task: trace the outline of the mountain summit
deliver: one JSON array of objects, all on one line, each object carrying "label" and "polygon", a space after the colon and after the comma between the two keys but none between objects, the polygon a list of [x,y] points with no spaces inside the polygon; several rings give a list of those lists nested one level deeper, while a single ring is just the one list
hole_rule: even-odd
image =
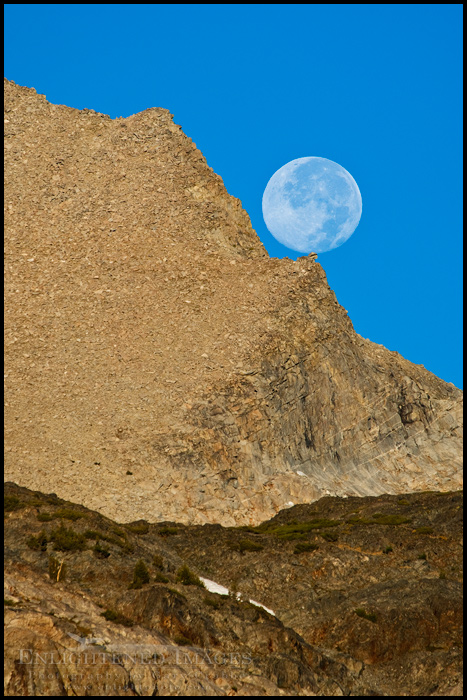
[{"label": "mountain summit", "polygon": [[294,260],[269,258],[238,199],[231,196],[195,145],[173,121],[169,111],[157,108],[114,120],[103,114],[48,103],[43,95],[5,79],[6,237],[6,478],[28,488],[57,494],[124,522],[141,518],[189,523],[256,524],[294,503],[309,503],[327,494],[344,496],[460,488],[462,392],[397,354],[360,337],[329,287],[322,266],[311,256]]}]

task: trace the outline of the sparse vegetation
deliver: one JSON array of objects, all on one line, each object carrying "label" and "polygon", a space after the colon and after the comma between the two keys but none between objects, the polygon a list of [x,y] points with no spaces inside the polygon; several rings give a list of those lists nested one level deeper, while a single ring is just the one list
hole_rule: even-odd
[{"label": "sparse vegetation", "polygon": [[417,534],[432,534],[434,533],[434,529],[432,527],[428,526],[420,526],[422,527],[417,527],[415,530]]},{"label": "sparse vegetation", "polygon": [[100,615],[107,620],[119,624],[129,627],[133,626],[134,622],[121,613],[112,609],[107,609]]},{"label": "sparse vegetation", "polygon": [[167,590],[171,593],[183,598],[186,599],[186,596],[181,592],[174,588],[168,587],[167,586]]},{"label": "sparse vegetation", "polygon": [[54,517],[51,513],[47,512],[41,512],[37,514],[37,519],[41,522],[48,522],[53,521]]},{"label": "sparse vegetation", "polygon": [[204,588],[204,584],[195,573],[191,571],[185,563],[177,572],[176,577],[176,581],[181,583],[184,585],[193,585]]},{"label": "sparse vegetation", "polygon": [[351,525],[370,525],[368,524],[374,525],[375,521],[369,518],[362,517],[356,516],[350,516],[352,517],[348,518],[346,522]]},{"label": "sparse vegetation", "polygon": [[355,613],[360,617],[369,621],[373,623],[377,623],[377,618],[376,614],[372,613],[367,613],[364,609],[360,608],[354,610]]},{"label": "sparse vegetation", "polygon": [[159,571],[156,574],[155,579],[154,579],[156,583],[168,583],[170,579]]},{"label": "sparse vegetation", "polygon": [[19,605],[19,603],[14,601],[13,600],[8,598],[4,598],[4,605],[6,605],[12,607]]},{"label": "sparse vegetation", "polygon": [[398,505],[403,505],[405,506],[410,505],[410,502],[406,499],[401,499],[397,501]]},{"label": "sparse vegetation", "polygon": [[85,517],[85,514],[68,508],[57,509],[53,515],[54,518],[62,518],[70,520],[75,521],[81,518]]},{"label": "sparse vegetation", "polygon": [[242,553],[249,551],[249,552],[254,551],[260,551],[264,548],[261,544],[248,539],[243,539],[237,542],[233,542],[229,543],[229,548],[235,551]]},{"label": "sparse vegetation", "polygon": [[300,522],[293,520],[289,523],[282,525],[272,522],[264,523],[249,530],[258,534],[271,534],[281,539],[293,539],[292,535],[304,535],[310,531],[324,528],[335,527],[341,524],[340,521],[323,518],[319,518],[308,521]]},{"label": "sparse vegetation", "polygon": [[126,529],[130,531],[131,533],[136,534],[142,535],[148,533],[150,528],[148,522],[143,520],[142,520],[131,523],[125,525]]},{"label": "sparse vegetation", "polygon": [[26,506],[27,504],[21,501],[18,496],[13,494],[11,495],[6,495],[4,498],[4,511],[9,512],[17,510]]},{"label": "sparse vegetation", "polygon": [[447,575],[445,571],[443,570],[442,569],[439,573],[439,578],[442,579],[446,579],[447,577]]},{"label": "sparse vegetation", "polygon": [[140,589],[145,584],[149,583],[150,579],[149,572],[145,563],[141,558],[136,564],[134,569],[134,573],[133,580],[129,587],[131,589]]},{"label": "sparse vegetation", "polygon": [[420,555],[419,553],[418,559],[421,560],[427,560],[427,556],[426,553],[421,553]]},{"label": "sparse vegetation", "polygon": [[215,610],[219,609],[221,605],[220,601],[213,597],[207,596],[204,599],[204,603],[209,606],[215,609]]},{"label": "sparse vegetation", "polygon": [[164,567],[164,561],[162,556],[158,554],[155,554],[152,561],[154,568],[158,569],[159,571],[163,571]]},{"label": "sparse vegetation", "polygon": [[44,552],[47,551],[47,545],[48,541],[46,531],[42,531],[36,536],[31,535],[26,541],[27,546],[31,549],[36,551],[40,551]]},{"label": "sparse vegetation", "polygon": [[94,555],[98,558],[104,559],[109,557],[110,555],[110,551],[105,548],[101,545],[99,541],[97,541],[93,549]]},{"label": "sparse vegetation", "polygon": [[91,529],[87,529],[84,533],[84,538],[89,539],[99,540],[101,539],[111,544],[113,544],[121,548],[125,551],[131,552],[133,548],[127,541],[123,540],[123,541],[117,537],[103,532]]},{"label": "sparse vegetation", "polygon": [[59,528],[53,531],[51,535],[51,539],[54,543],[54,549],[62,551],[73,551],[84,550],[86,547],[86,539],[84,535],[76,532],[70,528],[66,528],[62,523]]},{"label": "sparse vegetation", "polygon": [[377,513],[372,516],[375,521],[379,524],[388,525],[398,525],[410,522],[410,518],[395,514],[385,514]]},{"label": "sparse vegetation", "polygon": [[174,638],[175,643],[180,646],[185,646],[190,645],[193,643],[188,638],[182,635],[176,635]]},{"label": "sparse vegetation", "polygon": [[67,519],[72,521],[76,521],[81,518],[85,517],[85,514],[69,508],[63,508],[51,513],[46,511],[38,513],[37,517],[40,522],[49,522],[55,519],[60,518]]},{"label": "sparse vegetation", "polygon": [[338,541],[338,534],[334,532],[323,532],[325,533],[320,533],[323,538],[327,541],[330,542],[334,542]]},{"label": "sparse vegetation", "polygon": [[103,538],[104,533],[102,533],[98,531],[90,529],[87,529],[84,533],[85,538],[88,539],[93,539],[97,540],[101,538]]},{"label": "sparse vegetation", "polygon": [[46,502],[52,505],[61,505],[59,504],[63,502],[58,498],[57,494],[53,493],[49,494],[45,497]]},{"label": "sparse vegetation", "polygon": [[388,546],[382,550],[383,555],[384,554],[388,554],[392,552],[393,552],[393,547],[390,545]]},{"label": "sparse vegetation", "polygon": [[315,543],[311,543],[301,542],[296,545],[294,550],[294,554],[299,554],[307,552],[311,552],[317,550],[319,547],[319,545]]},{"label": "sparse vegetation", "polygon": [[348,518],[346,522],[352,525],[399,525],[410,522],[410,518],[396,514],[392,514],[374,513],[371,518],[354,516]]},{"label": "sparse vegetation", "polygon": [[283,532],[285,533],[281,533],[274,535],[279,539],[285,541],[298,540],[303,539],[307,536],[305,534],[297,532]]},{"label": "sparse vegetation", "polygon": [[165,526],[158,529],[157,534],[161,536],[166,536],[175,535],[178,533],[178,529],[175,527]]}]

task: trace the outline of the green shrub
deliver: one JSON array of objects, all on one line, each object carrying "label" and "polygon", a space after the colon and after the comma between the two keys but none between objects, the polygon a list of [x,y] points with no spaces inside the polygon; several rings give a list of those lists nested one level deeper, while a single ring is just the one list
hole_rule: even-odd
[{"label": "green shrub", "polygon": [[124,625],[125,626],[130,627],[134,624],[133,621],[121,613],[112,609],[106,609],[101,615],[107,620],[115,623]]},{"label": "green shrub", "polygon": [[66,567],[63,561],[61,562],[53,556],[49,556],[48,569],[49,577],[55,582],[57,582],[64,579],[66,575]]},{"label": "green shrub", "polygon": [[4,512],[10,512],[25,507],[27,504],[21,501],[19,497],[13,494],[11,495],[6,495],[4,498]]},{"label": "green shrub", "polygon": [[60,505],[61,501],[56,494],[52,493],[47,495],[45,499],[47,503],[51,504],[52,505]]},{"label": "green shrub", "polygon": [[369,518],[362,517],[356,516],[352,516],[346,520],[347,523],[353,525],[362,525],[375,524],[375,521]]},{"label": "green shrub", "polygon": [[286,539],[288,535],[303,535],[312,530],[339,526],[341,521],[319,518],[304,522],[299,522],[295,520],[283,525],[279,525],[273,522],[264,523],[252,529],[252,531],[263,534],[271,534],[281,539]]},{"label": "green shrub", "polygon": [[134,570],[133,582],[129,586],[130,589],[140,589],[145,584],[149,583],[150,579],[149,572],[146,565],[144,561],[140,559],[136,564]]},{"label": "green shrub", "polygon": [[147,534],[150,528],[149,523],[143,520],[142,520],[131,523],[125,525],[126,529],[135,534]]},{"label": "green shrub", "polygon": [[114,526],[113,526],[110,528],[112,533],[120,537],[125,537],[125,531],[121,528]]},{"label": "green shrub", "polygon": [[403,505],[405,506],[410,505],[410,502],[406,499],[401,499],[397,501],[398,505]]},{"label": "green shrub", "polygon": [[229,547],[233,550],[243,553],[247,551],[261,551],[264,547],[260,544],[252,541],[248,539],[243,539],[237,542],[233,542],[229,543]]},{"label": "green shrub", "polygon": [[169,582],[169,578],[167,577],[159,571],[156,574],[155,578],[155,582],[160,583],[167,583]]},{"label": "green shrub", "polygon": [[298,532],[285,532],[287,533],[282,533],[274,535],[279,539],[285,541],[299,540],[303,539],[307,536]]},{"label": "green shrub", "polygon": [[110,556],[110,552],[105,548],[101,545],[99,541],[97,541],[93,549],[93,551],[96,557],[103,559],[107,558]]},{"label": "green shrub", "polygon": [[158,535],[163,536],[175,535],[178,533],[178,529],[175,527],[165,526],[160,528],[159,528],[157,532]]},{"label": "green shrub", "polygon": [[338,541],[338,534],[334,532],[323,532],[325,533],[321,533],[321,537],[323,537],[326,541],[330,542],[334,542]]},{"label": "green shrub", "polygon": [[427,556],[426,553],[421,553],[418,557],[419,560],[427,560]]},{"label": "green shrub", "polygon": [[174,637],[174,639],[175,643],[180,646],[185,646],[190,645],[192,644],[191,640],[186,637],[182,635],[178,635]]},{"label": "green shrub", "polygon": [[373,623],[377,623],[377,616],[373,613],[367,613],[364,609],[360,608],[354,610],[355,613],[360,617],[369,621]]},{"label": "green shrub", "polygon": [[66,528],[62,523],[59,528],[52,532],[51,539],[54,543],[54,549],[64,551],[73,551],[84,550],[86,547],[86,539],[83,534],[77,533],[70,528]]},{"label": "green shrub", "polygon": [[319,545],[315,543],[311,543],[301,542],[296,545],[294,550],[294,554],[298,554],[307,552],[311,552],[317,550],[319,547]]},{"label": "green shrub", "polygon": [[394,551],[392,546],[388,546],[382,550],[383,555],[384,554],[387,554]]},{"label": "green shrub", "polygon": [[19,605],[19,602],[16,602],[11,599],[7,598],[4,598],[4,605],[13,607]]},{"label": "green shrub", "polygon": [[75,521],[85,516],[84,514],[74,510],[66,508],[56,510],[53,517],[58,518],[64,518],[73,521]]},{"label": "green shrub", "polygon": [[426,526],[420,526],[422,527],[418,527],[415,529],[417,534],[432,534],[434,533],[434,529],[432,527]]},{"label": "green shrub", "polygon": [[186,599],[186,596],[181,592],[174,588],[168,587],[167,586],[167,590],[171,593],[178,596],[183,598]]},{"label": "green shrub", "polygon": [[445,571],[443,570],[441,570],[439,574],[439,578],[442,579],[446,579],[447,577],[447,575]]},{"label": "green shrub", "polygon": [[221,605],[220,601],[212,597],[206,596],[204,599],[204,603],[209,606],[215,609],[219,609]]},{"label": "green shrub", "polygon": [[388,525],[398,525],[410,522],[410,518],[395,514],[383,514],[377,513],[372,516],[375,521],[379,524]]},{"label": "green shrub", "polygon": [[97,540],[101,539],[111,544],[118,546],[124,550],[129,552],[134,551],[132,547],[128,542],[124,541],[113,535],[91,529],[87,529],[84,533],[84,537],[87,539],[92,539]]},{"label": "green shrub", "polygon": [[47,545],[48,541],[47,539],[47,535],[44,530],[42,531],[36,536],[31,535],[26,541],[27,546],[31,549],[36,551],[40,551],[44,552],[47,551]]},{"label": "green shrub", "polygon": [[29,506],[35,507],[39,507],[43,505],[43,500],[39,498],[35,497],[31,497],[33,498],[28,499],[27,504]]},{"label": "green shrub", "polygon": [[100,532],[92,529],[87,529],[83,534],[86,539],[93,539],[97,540],[101,538],[104,534]]},{"label": "green shrub", "polygon": [[177,572],[176,577],[176,581],[181,583],[184,585],[194,585],[205,588],[204,584],[195,573],[191,571],[185,563]]},{"label": "green shrub", "polygon": [[37,519],[41,522],[49,522],[53,520],[55,516],[50,513],[46,512],[41,512],[37,514]]},{"label": "green shrub", "polygon": [[163,557],[159,554],[154,554],[152,562],[154,567],[160,571],[163,571],[164,567],[164,562]]}]

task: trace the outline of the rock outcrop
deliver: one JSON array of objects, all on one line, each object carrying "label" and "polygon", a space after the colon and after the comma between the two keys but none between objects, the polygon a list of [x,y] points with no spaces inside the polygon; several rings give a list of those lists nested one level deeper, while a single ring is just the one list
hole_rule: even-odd
[{"label": "rock outcrop", "polygon": [[[256,527],[225,528],[219,525],[151,524],[141,520],[123,526],[79,505],[10,484],[5,486],[5,692],[7,696],[40,696],[241,695],[270,696],[461,695],[462,493],[434,493],[342,499],[328,496],[310,505],[295,506]],[[199,586],[198,576],[207,577],[230,590],[230,596],[216,595]],[[247,602],[249,598],[274,610],[274,615]]]},{"label": "rock outcrop", "polygon": [[19,484],[73,500],[120,520],[173,520],[189,523],[256,524],[292,503],[309,503],[328,493],[344,496],[460,488],[461,392],[422,368],[359,336],[329,287],[322,267],[309,256],[296,261],[269,259],[238,199],[228,195],[220,179],[165,109],[151,109],[124,119],[50,104],[32,90],[5,80],[6,239],[6,476]]}]

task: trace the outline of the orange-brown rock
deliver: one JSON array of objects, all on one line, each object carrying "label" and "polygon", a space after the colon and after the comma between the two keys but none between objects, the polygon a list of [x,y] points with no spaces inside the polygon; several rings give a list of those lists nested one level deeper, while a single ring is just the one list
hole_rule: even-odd
[{"label": "orange-brown rock", "polygon": [[220,179],[165,109],[151,109],[124,119],[50,104],[34,91],[5,80],[6,236],[6,476],[19,484],[72,499],[125,522],[139,518],[230,524],[259,523],[290,503],[311,502],[327,493],[348,496],[460,487],[460,391],[398,355],[359,336],[329,287],[322,267],[311,258],[269,259],[238,199],[228,195]]}]

